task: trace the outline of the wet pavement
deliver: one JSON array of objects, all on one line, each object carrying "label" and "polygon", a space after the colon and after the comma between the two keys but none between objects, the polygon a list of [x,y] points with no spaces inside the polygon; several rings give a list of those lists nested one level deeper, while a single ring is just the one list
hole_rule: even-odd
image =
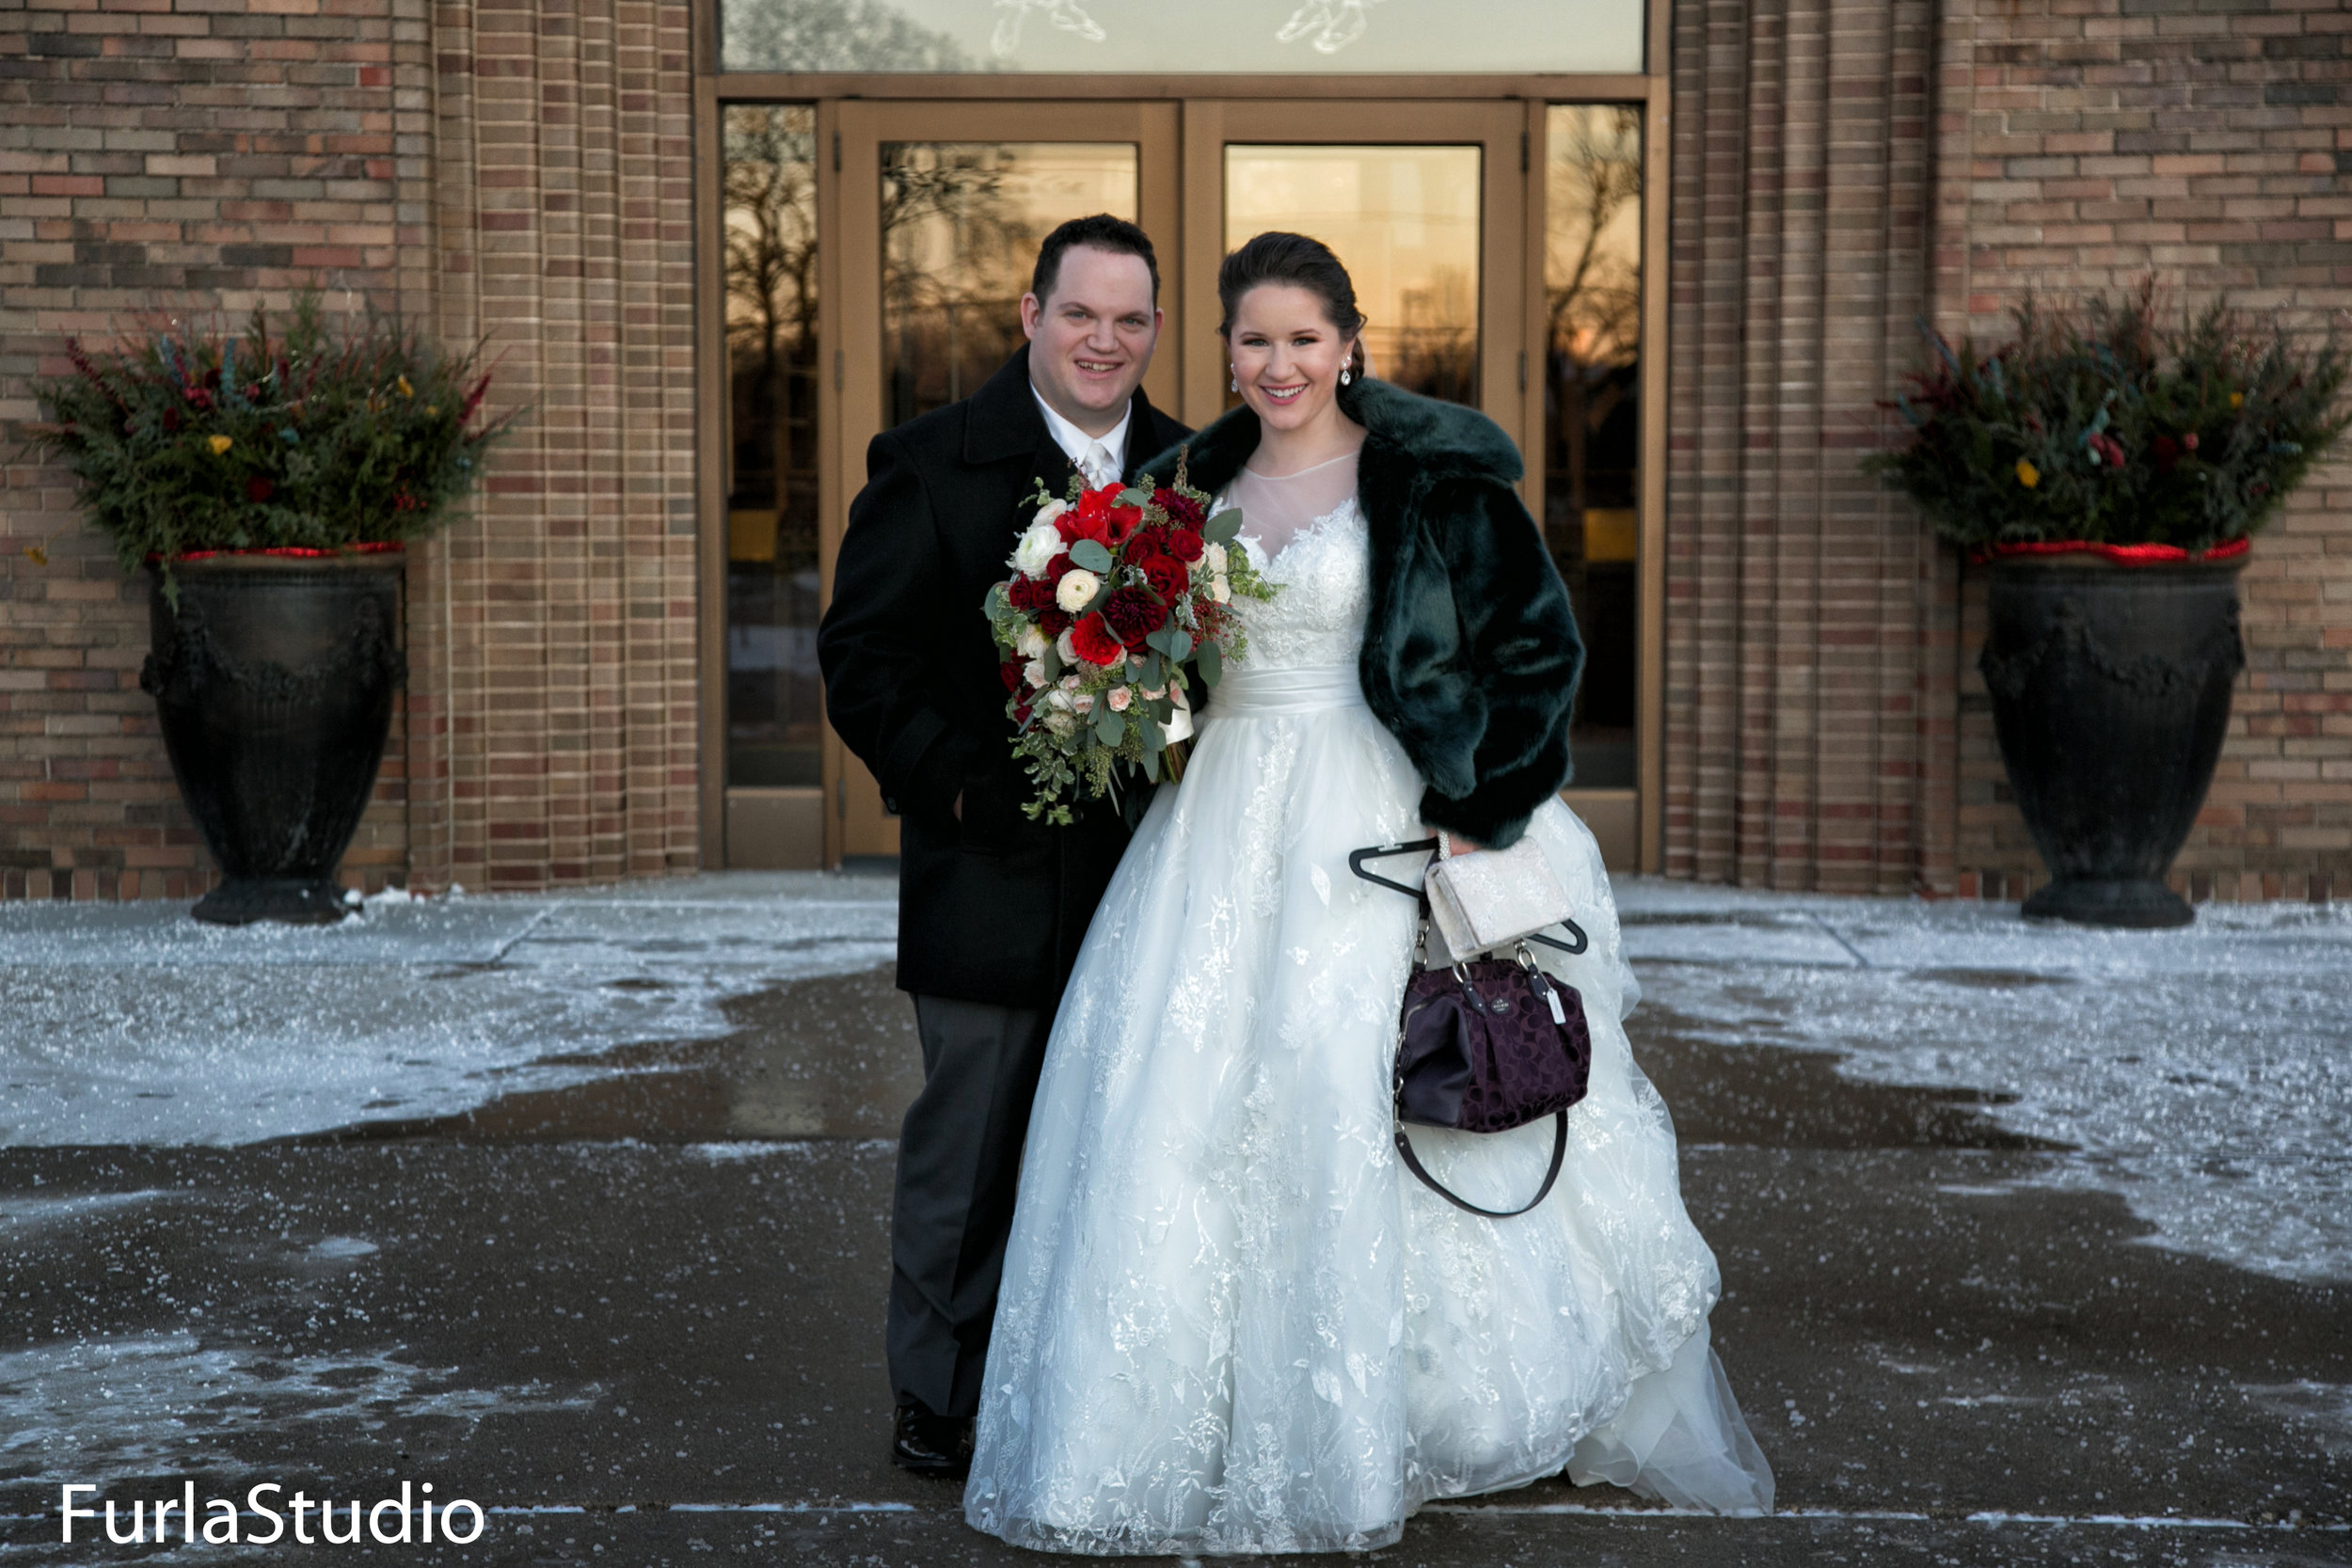
[{"label": "wet pavement", "polygon": [[[116,1501],[239,1497],[260,1481],[339,1503],[397,1498],[404,1481],[485,1510],[471,1544],[172,1547],[219,1560],[650,1564],[723,1559],[882,1568],[1036,1560],[966,1530],[952,1490],[891,1469],[880,1339],[894,1126],[920,1074],[910,1008],[874,968],[773,980],[821,937],[803,920],[725,907],[741,883],[645,923],[555,911],[612,947],[573,978],[618,1000],[705,985],[694,1029],[497,1065],[470,1103],[402,1117],[398,1105],[246,1144],[17,1145],[0,1159],[0,1563],[111,1561],[140,1549],[58,1540],[58,1484],[75,1481]],[[2128,1189],[2086,1185],[2078,1154],[2007,1089],[1858,1080],[1836,1053],[1727,1039],[1719,997],[1732,974],[1765,1040],[1793,967],[1838,963],[1813,915],[1629,895],[1629,938],[1651,994],[1631,1023],[1636,1052],[1677,1116],[1686,1198],[1724,1265],[1715,1340],[1780,1483],[1772,1520],[1677,1517],[1614,1490],[1553,1483],[1423,1512],[1375,1562],[1397,1564],[2352,1564],[2352,1286],[2241,1266],[2135,1215]],[[2007,997],[2133,980],[1974,951],[1890,978],[1912,995]],[[425,990],[452,958],[383,939],[373,985]],[[710,987],[710,928],[785,954]],[[0,969],[50,966],[47,950],[0,932]],[[849,889],[831,918],[871,933],[871,889]],[[466,972],[499,981],[493,942]]]}]

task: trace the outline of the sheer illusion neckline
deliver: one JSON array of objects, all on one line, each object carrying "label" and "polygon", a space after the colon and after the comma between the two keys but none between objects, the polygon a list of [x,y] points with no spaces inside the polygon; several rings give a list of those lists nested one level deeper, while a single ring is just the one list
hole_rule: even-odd
[{"label": "sheer illusion neckline", "polygon": [[1269,477],[1245,466],[1228,487],[1226,500],[1244,514],[1243,536],[1253,541],[1268,562],[1280,556],[1301,536],[1346,510],[1356,494],[1359,452],[1352,450],[1288,476]]}]

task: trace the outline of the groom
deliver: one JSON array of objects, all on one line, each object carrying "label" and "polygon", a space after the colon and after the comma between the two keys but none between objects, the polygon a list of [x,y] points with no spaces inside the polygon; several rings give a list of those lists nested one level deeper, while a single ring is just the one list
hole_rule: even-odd
[{"label": "groom", "polygon": [[892,1458],[908,1470],[952,1477],[965,1472],[1029,1112],[1057,1005],[1094,909],[1125,847],[1128,829],[1107,803],[1090,804],[1063,829],[1030,821],[1020,809],[1031,787],[1010,751],[1012,731],[983,597],[1002,578],[1039,480],[1058,498],[1074,469],[1092,487],[1120,480],[1190,432],[1153,409],[1139,388],[1161,328],[1155,254],[1142,230],[1099,214],[1064,223],[1043,241],[1020,314],[1028,343],[970,397],[878,436],[868,448],[868,482],[852,503],[818,643],[831,721],[902,820],[898,985],[914,995],[927,1082],[905,1117],[898,1154],[886,1340],[897,1407]]}]

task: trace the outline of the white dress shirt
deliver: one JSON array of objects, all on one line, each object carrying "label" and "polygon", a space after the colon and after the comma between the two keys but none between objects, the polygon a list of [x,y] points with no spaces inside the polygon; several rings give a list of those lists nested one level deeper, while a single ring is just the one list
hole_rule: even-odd
[{"label": "white dress shirt", "polygon": [[1032,384],[1032,392],[1054,439],[1082,473],[1089,489],[1119,482],[1122,476],[1121,465],[1132,411],[1132,400],[1116,426],[1103,437],[1091,436],[1053,409]]}]

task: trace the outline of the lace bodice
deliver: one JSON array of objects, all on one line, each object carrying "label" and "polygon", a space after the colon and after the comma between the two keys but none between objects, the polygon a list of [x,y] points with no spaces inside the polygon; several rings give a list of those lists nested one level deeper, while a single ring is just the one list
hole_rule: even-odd
[{"label": "lace bodice", "polygon": [[[1279,590],[1271,601],[1236,598],[1234,606],[1249,639],[1245,659],[1249,668],[1268,669],[1356,664],[1362,641],[1370,599],[1369,543],[1366,518],[1352,494],[1336,510],[1301,528],[1271,558],[1246,527],[1240,540],[1255,567]],[[1220,495],[1214,510],[1226,510],[1230,499]]]}]

